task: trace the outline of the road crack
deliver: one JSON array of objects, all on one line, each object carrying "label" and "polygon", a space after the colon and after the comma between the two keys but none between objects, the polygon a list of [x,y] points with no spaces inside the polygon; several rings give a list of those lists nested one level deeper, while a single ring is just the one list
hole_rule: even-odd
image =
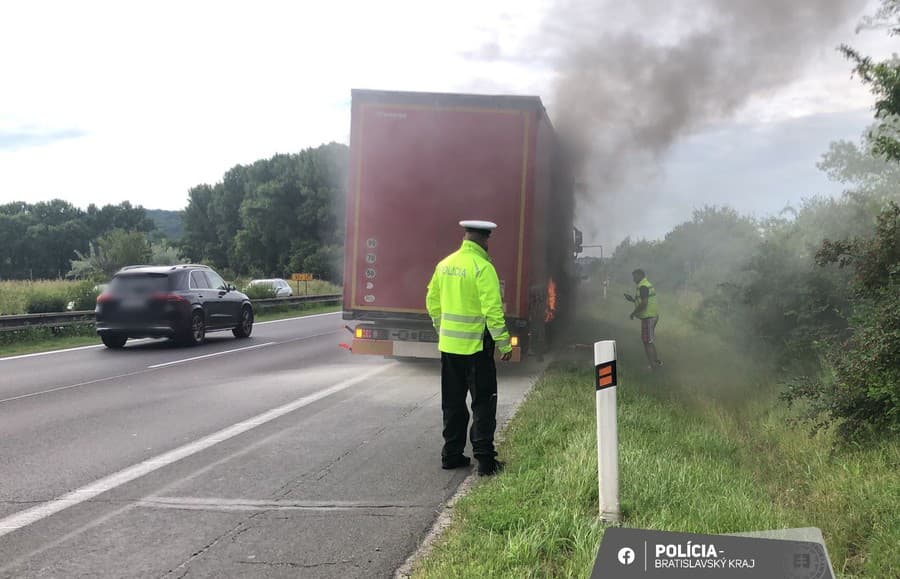
[{"label": "road crack", "polygon": [[246,565],[260,565],[278,567],[300,568],[307,569],[312,569],[320,567],[347,564],[352,564],[355,568],[360,566],[352,561],[352,559],[344,559],[346,560],[334,561],[329,561],[311,564],[305,564],[287,561],[238,561],[239,564]]},{"label": "road crack", "polygon": [[246,531],[249,527],[239,530],[245,525],[249,523],[255,518],[264,514],[265,512],[255,513],[246,518],[216,537],[211,541],[193,553],[178,566],[166,572],[162,577],[168,577],[183,569],[183,572],[174,579],[183,579],[190,571],[190,563],[208,551],[224,539],[236,531],[238,531],[236,536]]},{"label": "road crack", "polygon": [[392,420],[390,425],[385,425],[378,429],[366,440],[364,440],[342,453],[317,471],[303,474],[297,480],[288,482],[275,492],[272,496],[287,496],[303,484],[302,483],[311,477],[316,481],[320,481],[328,475],[333,467],[337,465],[340,461],[353,454],[363,447],[379,438],[385,432],[395,427],[396,423],[403,420],[416,411],[424,407],[427,402],[438,395],[434,394],[422,401],[411,406],[406,409],[396,418]]}]

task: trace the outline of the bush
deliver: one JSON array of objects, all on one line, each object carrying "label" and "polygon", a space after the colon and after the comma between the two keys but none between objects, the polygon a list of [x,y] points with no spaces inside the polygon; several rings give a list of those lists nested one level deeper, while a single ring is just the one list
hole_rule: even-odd
[{"label": "bush", "polygon": [[26,307],[26,313],[54,313],[66,311],[67,299],[66,292],[48,288],[36,287],[27,298]]},{"label": "bush", "polygon": [[97,284],[91,281],[83,281],[71,288],[69,295],[69,302],[71,305],[71,309],[78,311],[92,310],[95,309],[96,299],[99,294],[97,289]]},{"label": "bush", "polygon": [[251,300],[256,299],[270,299],[276,297],[276,289],[271,284],[257,284],[255,285],[249,286],[243,291]]},{"label": "bush", "polygon": [[820,265],[836,263],[842,266],[852,266],[855,274],[852,289],[855,299],[848,337],[843,340],[830,340],[826,345],[825,367],[830,371],[826,378],[818,380],[807,378],[794,382],[784,395],[788,401],[804,399],[810,402],[810,410],[823,418],[821,425],[837,421],[841,432],[849,441],[886,433],[900,434],[900,205],[891,202],[879,217],[873,238],[833,242],[827,240],[815,257]]}]

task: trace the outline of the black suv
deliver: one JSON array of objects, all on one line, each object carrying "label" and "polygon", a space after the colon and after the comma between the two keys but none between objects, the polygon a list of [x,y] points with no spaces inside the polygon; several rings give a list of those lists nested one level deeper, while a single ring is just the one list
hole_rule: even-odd
[{"label": "black suv", "polygon": [[132,266],[124,268],[115,274],[105,292],[98,297],[95,313],[97,333],[108,348],[123,348],[128,338],[167,337],[189,345],[196,345],[203,342],[208,331],[231,329],[236,338],[250,337],[254,319],[252,304],[246,295],[237,291],[209,267],[201,265],[177,265],[173,266]]}]

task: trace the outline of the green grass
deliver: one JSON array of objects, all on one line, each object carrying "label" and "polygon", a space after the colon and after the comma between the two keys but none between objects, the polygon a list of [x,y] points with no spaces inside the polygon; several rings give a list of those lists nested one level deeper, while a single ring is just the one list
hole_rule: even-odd
[{"label": "green grass", "polygon": [[[342,287],[324,280],[315,280],[307,282],[297,282],[286,279],[291,288],[294,296],[315,295],[323,295],[338,294],[342,293]],[[250,280],[241,278],[234,282],[235,286],[244,292]]]},{"label": "green grass", "polygon": [[[94,345],[100,342],[92,325],[64,328],[61,333],[55,335],[48,329],[32,330],[25,332],[17,332],[16,336],[0,334],[0,357],[43,352],[88,345]],[[340,311],[340,306],[314,306],[308,307],[280,308],[275,311],[267,311],[256,316],[256,322],[276,320],[331,312]]]},{"label": "green grass", "polygon": [[[838,449],[830,432],[811,437],[809,427],[792,422],[790,413],[778,403],[772,379],[751,360],[715,336],[696,330],[674,304],[663,312],[657,334],[665,371],[653,374],[646,370],[637,322],[628,323],[628,304],[611,301],[594,307],[594,316],[574,329],[570,341],[584,343],[606,338],[617,339],[620,374],[618,393],[620,500],[625,526],[688,532],[717,533],[813,526],[822,528],[835,569],[841,577],[900,577],[900,441],[886,441],[871,449]],[[605,527],[598,522],[596,445],[591,353],[562,355],[535,387],[508,428],[499,450],[508,470],[492,480],[480,481],[455,507],[450,527],[433,552],[418,564],[416,577],[588,577]]]},{"label": "green grass", "polygon": [[0,281],[0,315],[13,315],[26,313],[26,309],[30,296],[36,293],[59,295],[64,301],[68,301],[68,296],[77,287],[80,282],[68,280],[39,280],[35,281],[21,280]]},{"label": "green grass", "polygon": [[65,327],[60,333],[55,334],[48,329],[36,329],[19,332],[0,333],[0,357],[28,354],[100,343],[93,325]]}]

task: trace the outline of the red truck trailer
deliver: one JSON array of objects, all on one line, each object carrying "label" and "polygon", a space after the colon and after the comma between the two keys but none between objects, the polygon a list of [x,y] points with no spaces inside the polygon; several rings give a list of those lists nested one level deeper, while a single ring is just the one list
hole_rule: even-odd
[{"label": "red truck trailer", "polygon": [[351,347],[352,353],[402,357],[439,357],[436,334],[425,308],[426,288],[438,261],[459,247],[464,233],[457,222],[466,219],[491,220],[500,226],[490,238],[490,255],[499,275],[507,324],[514,341],[514,360],[524,353],[542,353],[552,326],[564,316],[574,294],[573,184],[552,125],[538,96],[500,96],[352,90],[350,162],[347,197],[343,318],[357,322]]}]

